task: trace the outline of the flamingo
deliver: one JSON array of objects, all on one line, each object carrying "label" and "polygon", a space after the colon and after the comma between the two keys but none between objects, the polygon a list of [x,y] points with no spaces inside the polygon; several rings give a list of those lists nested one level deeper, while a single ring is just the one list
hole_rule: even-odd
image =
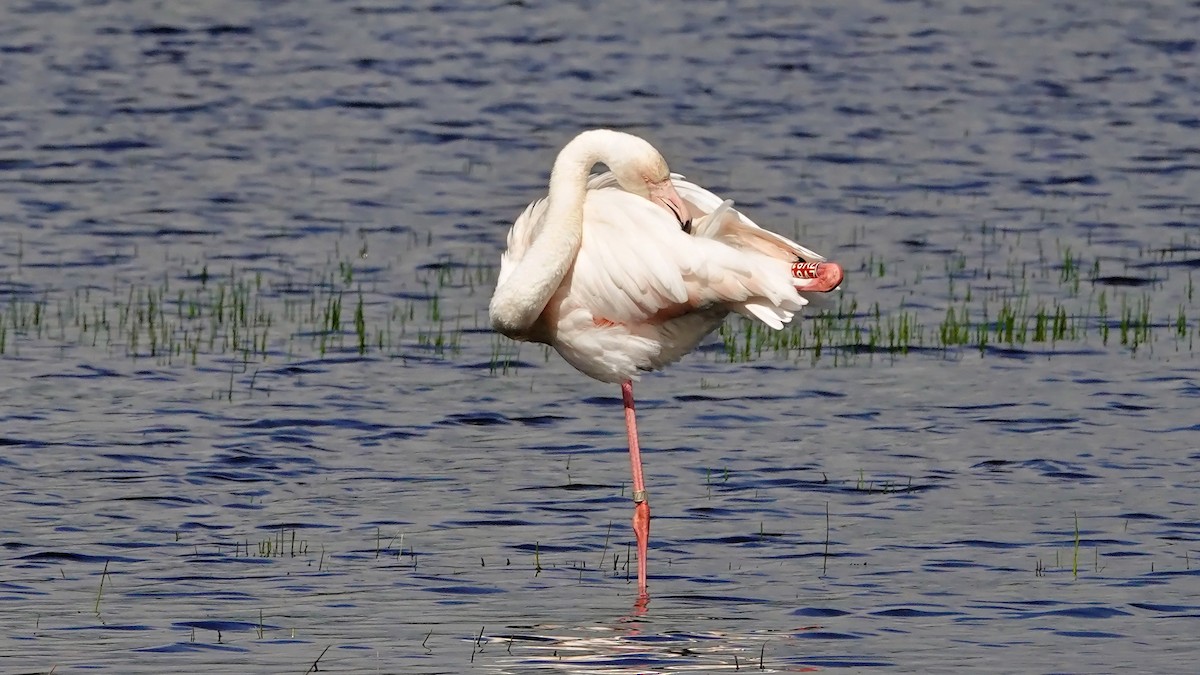
[{"label": "flamingo", "polygon": [[[842,281],[843,268],[811,250],[760,227],[715,194],[670,172],[662,155],[645,139],[619,131],[596,129],[582,132],[560,150],[552,169],[547,196],[528,205],[510,229],[488,315],[495,330],[515,340],[542,343],[553,347],[571,366],[594,379],[621,385],[632,474],[639,602],[648,601],[647,564],[650,512],[638,441],[632,383],[643,372],[661,369],[694,349],[732,310],[780,330],[808,301],[804,293],[833,291]],[[597,163],[605,164],[610,172],[588,176]]]}]

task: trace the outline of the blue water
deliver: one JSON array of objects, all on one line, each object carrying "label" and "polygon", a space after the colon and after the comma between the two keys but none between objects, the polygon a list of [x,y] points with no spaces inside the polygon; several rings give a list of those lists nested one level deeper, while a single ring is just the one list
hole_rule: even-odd
[{"label": "blue water", "polygon": [[[93,1],[16,3],[0,9],[0,478],[0,654],[5,672],[164,672],[615,673],[833,670],[915,672],[1189,672],[1200,613],[1200,425],[1193,274],[1200,270],[1200,3],[605,3],[298,3],[221,1],[161,4]],[[630,575],[628,462],[617,390],[586,379],[536,345],[514,346],[487,330],[486,307],[507,225],[543,189],[555,151],[581,128],[624,128],[651,139],[677,171],[735,200],[751,217],[843,262],[849,272],[842,300],[862,322],[914,312],[930,334],[908,353],[852,339],[730,360],[721,340],[636,387],[653,518],[649,607],[637,608]],[[1023,291],[1052,310],[1057,301],[1082,316],[1083,334],[1054,341],[942,348],[933,334],[949,308]],[[273,318],[248,336],[222,322],[187,324],[193,301],[220,290]],[[180,350],[164,347],[141,323],[149,289]],[[1147,339],[1121,339],[1121,305],[1152,318]],[[345,304],[332,337],[315,327],[336,297]],[[360,297],[370,336],[360,351],[352,328]],[[1078,289],[1069,280],[1074,259],[1086,269]]]}]

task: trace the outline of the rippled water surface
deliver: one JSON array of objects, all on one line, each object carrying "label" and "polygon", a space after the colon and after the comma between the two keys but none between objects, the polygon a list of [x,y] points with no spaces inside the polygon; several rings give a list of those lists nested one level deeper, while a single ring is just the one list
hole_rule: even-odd
[{"label": "rippled water surface", "polygon": [[[23,0],[0,8],[0,628],[4,672],[646,673],[688,671],[1191,672],[1200,622],[1200,366],[1194,344],[1200,317],[1191,277],[1200,275],[1200,2],[567,3],[135,2]],[[624,127],[650,138],[679,172],[732,198],[754,218],[844,263],[846,289],[798,327],[773,337],[734,319],[698,353],[636,385],[654,522],[649,606],[637,608],[630,574],[628,470],[618,391],[575,373],[553,353],[493,336],[485,310],[507,225],[542,189],[555,151],[580,128]]]}]

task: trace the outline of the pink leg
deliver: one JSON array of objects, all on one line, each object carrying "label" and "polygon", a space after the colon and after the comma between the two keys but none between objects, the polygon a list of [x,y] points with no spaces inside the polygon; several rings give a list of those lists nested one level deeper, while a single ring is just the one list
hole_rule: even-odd
[{"label": "pink leg", "polygon": [[633,482],[633,499],[635,503],[635,511],[632,522],[638,549],[638,576],[639,598],[648,598],[647,581],[647,555],[650,519],[650,512],[644,482],[637,434],[635,412],[631,381],[622,382],[622,389]]}]

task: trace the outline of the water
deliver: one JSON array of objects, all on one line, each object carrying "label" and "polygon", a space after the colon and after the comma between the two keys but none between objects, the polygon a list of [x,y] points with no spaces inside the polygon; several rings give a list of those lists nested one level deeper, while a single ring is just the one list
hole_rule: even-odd
[{"label": "water", "polygon": [[[430,4],[220,2],[160,5],[23,2],[0,13],[0,342],[2,346],[0,651],[6,672],[653,672],[743,670],[1188,672],[1200,609],[1197,316],[1191,275],[1200,266],[1198,3],[755,3],[609,3],[604,10],[562,3]],[[830,320],[812,318],[791,344],[763,343],[738,321],[692,358],[636,385],[653,513],[650,606],[639,611],[629,579],[628,472],[617,390],[586,379],[536,346],[515,347],[486,330],[485,308],[506,226],[542,188],[554,151],[582,127],[626,127],[654,141],[676,170],[735,199],[752,217],[842,261],[849,279]],[[991,330],[1007,298],[1026,336]],[[924,331],[893,344],[886,325],[905,319]],[[969,314],[960,340],[946,308]]]}]

